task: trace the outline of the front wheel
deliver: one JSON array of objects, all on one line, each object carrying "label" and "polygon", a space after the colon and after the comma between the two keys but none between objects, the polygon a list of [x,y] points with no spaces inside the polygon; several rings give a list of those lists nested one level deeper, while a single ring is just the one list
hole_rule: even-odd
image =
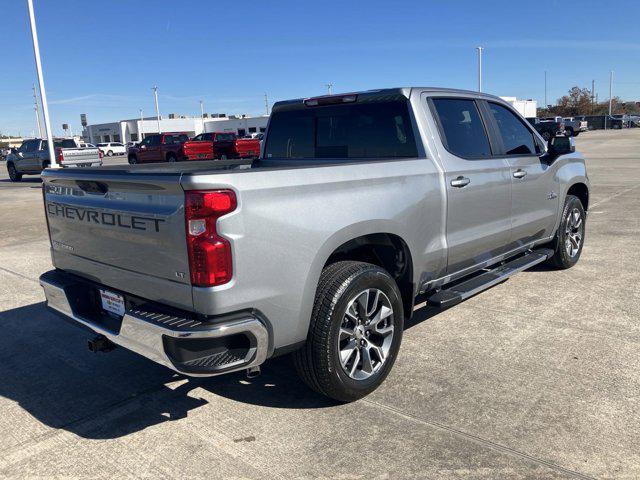
[{"label": "front wheel", "polygon": [[371,393],[383,382],[394,364],[401,343],[404,323],[401,295],[393,278],[384,270],[376,265],[352,261],[342,261],[327,266],[322,272],[317,290],[306,345],[293,354],[295,366],[301,378],[314,390],[333,399],[344,402],[354,401]]},{"label": "front wheel", "polygon": [[12,182],[17,182],[21,181],[22,177],[22,174],[18,173],[17,169],[13,163],[9,163],[7,166],[9,177]]},{"label": "front wheel", "polygon": [[128,158],[128,163],[132,165],[136,164],[137,162],[137,157],[134,155],[129,155]]},{"label": "front wheel", "polygon": [[565,200],[561,221],[554,242],[554,255],[549,259],[549,263],[560,269],[566,269],[570,268],[576,264],[580,257],[584,243],[586,215],[582,202],[576,197],[572,195],[568,195]]},{"label": "front wheel", "polygon": [[106,154],[109,158],[110,157],[114,154],[113,153],[110,149],[109,152],[108,150]]}]

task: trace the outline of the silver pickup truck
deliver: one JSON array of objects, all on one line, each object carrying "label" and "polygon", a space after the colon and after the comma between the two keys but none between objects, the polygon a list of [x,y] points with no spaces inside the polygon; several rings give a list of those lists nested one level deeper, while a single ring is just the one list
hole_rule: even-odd
[{"label": "silver pickup truck", "polygon": [[404,321],[412,315],[416,297],[437,308],[448,308],[538,263],[547,262],[559,268],[570,268],[580,259],[590,190],[583,158],[575,152],[572,138],[555,137],[546,143],[509,104],[494,96],[464,91],[427,88],[398,88],[286,101],[274,104],[260,158],[252,162],[239,160],[48,170],[44,171],[44,198],[54,269],[40,276],[49,308],[100,335],[88,343],[93,351],[106,351],[118,344],[185,375],[207,376],[244,369],[253,374],[267,358],[291,352],[300,377],[314,390],[340,401],[353,401],[375,390],[393,366],[402,338]]},{"label": "silver pickup truck", "polygon": [[[46,168],[51,165],[47,139],[30,139],[24,141],[20,147],[8,155],[6,159],[6,166],[11,181],[16,182],[20,181],[23,175],[38,175]],[[74,139],[67,139],[54,139],[54,150],[57,156],[56,161],[63,167],[89,167],[102,165],[102,154],[97,147],[84,147]]]}]

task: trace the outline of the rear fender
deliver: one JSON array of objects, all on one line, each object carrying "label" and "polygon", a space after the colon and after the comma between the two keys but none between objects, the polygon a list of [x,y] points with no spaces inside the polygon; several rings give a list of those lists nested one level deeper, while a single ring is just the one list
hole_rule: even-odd
[{"label": "rear fender", "polygon": [[[407,241],[408,235],[397,222],[385,220],[374,220],[360,222],[346,227],[336,232],[326,240],[317,253],[310,267],[306,280],[303,292],[302,306],[296,337],[303,341],[307,337],[316,291],[322,271],[328,259],[337,248],[351,240],[366,235],[381,233],[394,234],[406,241],[410,251],[414,253],[414,246]],[[412,265],[414,273],[416,265]],[[411,255],[413,261],[414,255]]]}]

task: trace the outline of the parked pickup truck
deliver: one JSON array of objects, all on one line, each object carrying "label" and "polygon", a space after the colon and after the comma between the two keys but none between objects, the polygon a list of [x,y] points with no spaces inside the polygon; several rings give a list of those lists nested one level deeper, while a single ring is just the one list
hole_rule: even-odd
[{"label": "parked pickup truck", "polygon": [[539,119],[534,117],[532,118],[527,118],[527,120],[533,127],[542,137],[546,141],[558,135],[564,135],[565,131],[565,126],[562,119],[557,120],[547,119]]},{"label": "parked pickup truck", "polygon": [[180,133],[165,133],[148,135],[138,144],[128,148],[128,160],[129,164],[143,163],[166,162],[173,162],[193,160],[213,159],[213,152],[210,142],[194,140],[189,140],[188,134]]},{"label": "parked pickup truck", "polygon": [[[39,174],[51,164],[47,139],[30,139],[23,142],[20,147],[7,156],[6,161],[7,170],[11,181],[16,182],[20,181],[23,175]],[[63,167],[89,167],[102,165],[103,154],[96,148],[86,148],[74,139],[54,139],[54,149],[57,157],[56,161]]]},{"label": "parked pickup truck", "polygon": [[240,158],[236,146],[237,137],[234,133],[224,132],[208,132],[196,136],[193,140],[209,142],[212,146],[213,152],[213,158],[218,159],[229,159]]},{"label": "parked pickup truck", "polygon": [[588,123],[586,120],[582,120],[572,117],[566,117],[561,119],[564,124],[564,129],[566,136],[578,136],[582,132],[586,132],[588,129]]},{"label": "parked pickup truck", "polygon": [[[185,375],[208,376],[243,369],[253,373],[268,358],[290,352],[302,379],[314,390],[340,401],[353,401],[371,392],[385,379],[398,355],[405,320],[411,318],[416,297],[435,307],[448,308],[542,261],[561,269],[574,266],[582,254],[590,187],[582,155],[575,153],[574,140],[560,135],[546,143],[509,104],[497,97],[475,92],[427,88],[398,88],[277,102],[273,107],[260,159],[248,163],[243,160],[48,170],[43,174],[45,207],[54,269],[40,276],[49,308],[99,334],[88,344],[93,351],[107,351],[118,344]],[[552,287],[541,295],[554,295]]]},{"label": "parked pickup truck", "polygon": [[247,138],[240,138],[236,139],[235,146],[236,151],[239,158],[252,158],[250,159],[258,158],[260,154],[261,144],[261,139],[257,137],[249,137]]}]

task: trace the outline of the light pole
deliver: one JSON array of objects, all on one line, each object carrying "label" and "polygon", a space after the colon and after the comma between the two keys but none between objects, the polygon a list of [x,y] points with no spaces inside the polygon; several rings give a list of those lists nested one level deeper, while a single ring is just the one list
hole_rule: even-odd
[{"label": "light pole", "polygon": [[41,100],[42,100],[43,113],[46,131],[50,162],[51,168],[60,168],[55,155],[53,139],[50,122],[48,107],[40,57],[38,37],[32,0],[27,0],[34,53],[37,73],[39,84]]},{"label": "light pole", "polygon": [[159,87],[155,86],[151,89],[153,89],[154,93],[155,106],[157,118],[157,123],[158,133],[161,133],[160,121],[161,119],[159,111],[158,99],[158,95],[157,92],[158,88]]},{"label": "light pole", "polygon": [[609,93],[609,116],[613,115],[612,114],[612,87],[614,71],[610,71]]},{"label": "light pole", "polygon": [[143,139],[143,110],[141,109],[139,110],[140,116],[140,121],[139,136],[138,141],[142,141]]},{"label": "light pole", "polygon": [[547,100],[547,72],[545,69],[544,74],[544,108],[546,109],[548,105]]},{"label": "light pole", "polygon": [[476,47],[476,48],[478,52],[478,91],[482,93],[482,53],[484,49],[484,48],[480,46]]},{"label": "light pole", "polygon": [[35,85],[33,85],[34,107],[36,118],[39,136],[39,138],[42,138],[42,130],[39,112],[39,107],[38,102]]},{"label": "light pole", "polygon": [[328,95],[332,95],[332,90],[333,84],[331,83],[329,83],[324,86],[326,86],[328,91]]},{"label": "light pole", "polygon": [[202,126],[202,130],[204,133],[204,111],[203,100],[200,100],[201,118]]}]

